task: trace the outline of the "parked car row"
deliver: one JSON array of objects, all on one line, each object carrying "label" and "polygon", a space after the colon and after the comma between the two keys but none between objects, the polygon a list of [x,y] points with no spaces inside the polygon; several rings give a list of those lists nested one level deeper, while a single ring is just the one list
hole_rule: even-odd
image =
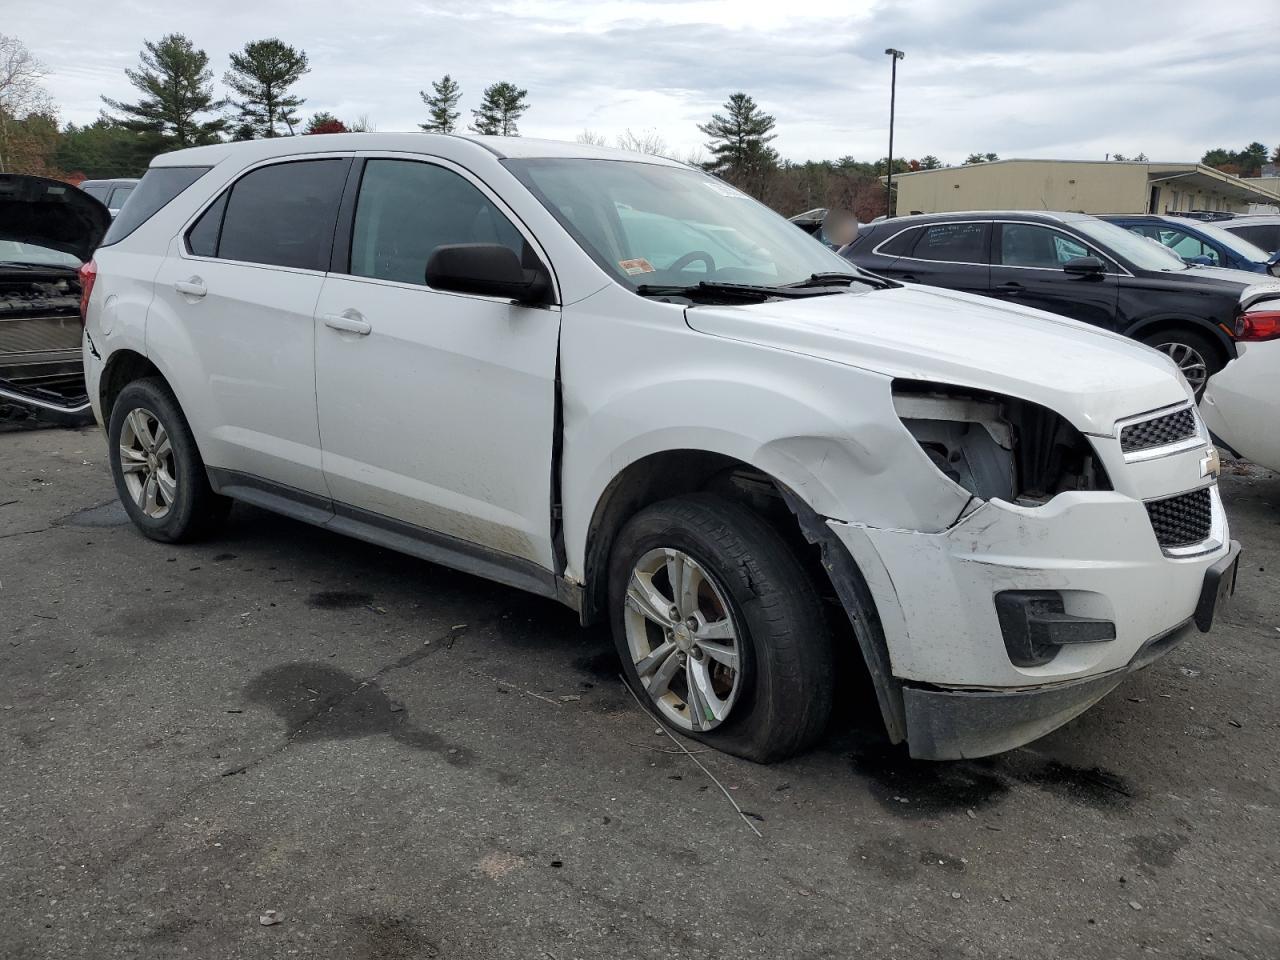
[{"label": "parked car row", "polygon": [[1256,302],[1280,295],[1280,282],[1269,276],[1213,267],[1191,267],[1171,249],[1116,225],[1084,214],[1013,211],[987,211],[898,217],[864,225],[842,254],[855,264],[881,276],[987,296],[1068,317],[1128,336],[1161,350],[1173,358],[1199,397],[1210,377],[1237,355],[1236,321]]}]

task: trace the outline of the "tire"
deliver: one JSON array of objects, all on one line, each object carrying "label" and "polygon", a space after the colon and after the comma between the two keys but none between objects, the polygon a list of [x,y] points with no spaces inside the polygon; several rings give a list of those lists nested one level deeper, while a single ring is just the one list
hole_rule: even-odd
[{"label": "tire", "polygon": [[150,539],[168,543],[181,543],[200,539],[211,533],[226,517],[232,501],[213,492],[189,425],[169,387],[158,377],[131,382],[120,393],[111,409],[108,427],[108,454],[113,479],[122,504],[137,528]]},{"label": "tire", "polygon": [[1220,346],[1206,335],[1194,330],[1183,328],[1172,328],[1142,337],[1142,342],[1170,356],[1176,362],[1193,388],[1197,402],[1203,395],[1208,378],[1225,367],[1226,359]]},{"label": "tire", "polygon": [[[612,551],[609,574],[610,619],[626,682],[645,706],[670,728],[725,752],[763,763],[782,759],[810,747],[824,732],[832,710],[834,669],[831,634],[815,586],[782,536],[755,513],[729,500],[706,493],[667,500],[644,509],[624,526]],[[678,617],[671,618],[674,579],[693,589],[684,591]],[[736,669],[730,668],[728,652],[736,652]]]}]

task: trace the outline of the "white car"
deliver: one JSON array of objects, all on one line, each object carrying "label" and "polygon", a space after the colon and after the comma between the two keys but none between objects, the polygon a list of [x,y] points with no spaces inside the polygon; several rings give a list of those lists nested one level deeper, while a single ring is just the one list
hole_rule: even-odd
[{"label": "white car", "polygon": [[836,644],[855,645],[869,670],[889,737],[925,759],[984,755],[1021,745],[1061,725],[1195,630],[1207,630],[1234,581],[1237,554],[1216,488],[1216,460],[1186,384],[1168,358],[1126,339],[1063,319],[970,296],[894,283],[863,273],[758,203],[712,176],[664,159],[564,143],[413,134],[357,134],[218,144],[158,156],[86,270],[85,370],[121,500],[143,534],[170,543],[208,533],[235,499],[548,596],[612,627],[628,683],[664,723],[724,750],[764,762],[802,750],[824,733],[836,686]]},{"label": "white car", "polygon": [[1210,379],[1200,409],[1209,428],[1232,452],[1280,473],[1280,357],[1280,300],[1273,299],[1268,301],[1259,300],[1241,314],[1236,323],[1237,358]]}]

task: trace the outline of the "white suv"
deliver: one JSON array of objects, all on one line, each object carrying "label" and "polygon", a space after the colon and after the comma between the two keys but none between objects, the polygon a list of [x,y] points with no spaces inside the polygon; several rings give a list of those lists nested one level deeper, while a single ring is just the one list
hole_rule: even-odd
[{"label": "white suv", "polygon": [[157,158],[84,273],[87,309],[84,349],[89,394],[107,437],[119,497],[143,534],[170,543],[208,533],[236,499],[547,596],[611,625],[628,683],[669,727],[761,762],[802,750],[823,732],[835,693],[840,644],[862,654],[890,738],[926,759],[984,755],[1023,744],[1065,722],[1211,618],[1234,582],[1236,556],[1216,487],[1217,459],[1174,364],[1151,349],[1070,320],[866,275],[747,196],[706,174],[660,158],[535,140],[360,133],[196,147]]}]

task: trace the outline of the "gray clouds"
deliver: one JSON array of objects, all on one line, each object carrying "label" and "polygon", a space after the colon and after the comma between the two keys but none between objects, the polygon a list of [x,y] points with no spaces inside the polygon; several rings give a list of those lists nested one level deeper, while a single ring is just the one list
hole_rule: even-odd
[{"label": "gray clouds", "polygon": [[528,89],[531,108],[520,125],[524,134],[569,139],[585,127],[607,134],[654,128],[681,154],[702,144],[696,127],[735,90],[744,89],[779,120],[777,146],[782,155],[797,160],[848,155],[871,160],[885,153],[889,64],[881,51],[890,44],[908,51],[899,68],[897,152],[911,158],[931,153],[956,164],[970,151],[997,151],[1003,156],[1099,157],[1115,149],[1169,160],[1196,159],[1208,147],[1279,137],[1280,93],[1266,80],[1280,30],[1280,8],[1267,3],[1229,20],[1190,0],[1077,0],[1050,4],[1013,0],[807,0],[793,4],[753,0],[484,0],[375,6],[316,0],[252,4],[239,0],[206,7],[138,2],[113,4],[109,10],[77,0],[52,7],[36,0],[9,0],[8,28],[53,70],[47,84],[65,119],[83,123],[98,115],[98,94],[131,98],[123,67],[134,65],[143,39],[181,31],[208,52],[219,78],[232,48],[272,34],[308,51],[313,71],[298,85],[308,113],[325,109],[347,120],[366,113],[381,130],[412,129],[426,116],[417,92],[448,71],[463,85],[464,122],[485,84],[504,78]]}]

